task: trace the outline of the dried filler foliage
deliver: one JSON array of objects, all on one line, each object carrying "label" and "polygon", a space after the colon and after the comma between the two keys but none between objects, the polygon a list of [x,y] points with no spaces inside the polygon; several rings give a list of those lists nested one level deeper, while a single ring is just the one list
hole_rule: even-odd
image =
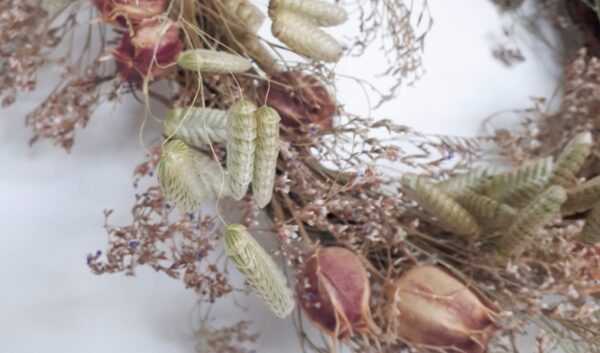
[{"label": "dried filler foliage", "polygon": [[[350,3],[313,0],[272,0],[268,3],[245,0],[165,0],[45,1],[40,9],[32,0],[0,4],[1,45],[0,50],[1,93],[10,104],[18,90],[33,88],[34,74],[44,64],[61,65],[61,80],[45,102],[27,118],[36,139],[47,138],[67,149],[72,148],[75,128],[85,125],[99,103],[133,94],[145,105],[146,118],[159,119],[149,102],[161,103],[170,111],[164,118],[164,135],[156,139],[147,160],[135,168],[135,185],[152,184],[147,191],[136,195],[129,225],[113,226],[107,218],[108,249],[89,254],[87,264],[95,274],[122,272],[132,276],[141,265],[169,275],[198,293],[203,316],[197,351],[246,352],[246,344],[255,340],[247,321],[214,330],[207,321],[214,302],[225,296],[254,292],[278,317],[292,315],[301,346],[307,351],[333,352],[341,345],[358,352],[519,352],[515,343],[533,326],[538,327],[537,351],[548,352],[559,346],[568,352],[599,352],[600,251],[596,242],[600,197],[597,142],[597,61],[582,50],[565,71],[563,103],[555,114],[532,108],[523,132],[502,130],[492,137],[468,138],[424,134],[388,120],[352,115],[335,96],[335,62],[345,55],[360,55],[374,42],[390,64],[382,72],[392,82],[389,88],[370,86],[382,103],[394,98],[399,84],[410,84],[422,74],[421,52],[431,21],[427,1],[377,0]],[[495,143],[515,168],[504,170],[486,169],[482,160],[492,156]],[[337,38],[329,28],[347,20],[358,22],[360,32],[349,38]],[[77,32],[86,33],[82,48],[71,47],[65,40]],[[326,338],[324,342],[306,334],[310,320]],[[275,251],[268,251],[255,238],[277,240]],[[539,1],[542,8],[559,9],[558,1]],[[520,2],[501,2],[507,12],[519,8]],[[260,27],[271,28],[272,36],[261,36]],[[229,275],[238,270],[246,284]],[[286,59],[291,51],[298,62]],[[283,267],[274,255],[284,257]]]}]

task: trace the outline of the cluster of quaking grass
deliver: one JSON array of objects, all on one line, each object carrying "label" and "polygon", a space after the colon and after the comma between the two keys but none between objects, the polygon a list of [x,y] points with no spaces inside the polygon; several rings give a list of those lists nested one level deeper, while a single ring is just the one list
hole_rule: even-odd
[{"label": "cluster of quaking grass", "polygon": [[[424,135],[390,121],[359,117],[345,111],[332,93],[335,72],[326,64],[338,61],[344,53],[358,54],[382,32],[384,52],[391,61],[386,73],[397,79],[389,94],[381,93],[381,101],[389,100],[400,82],[419,75],[419,55],[427,27],[427,5],[390,0],[349,4],[315,0],[271,0],[266,11],[249,0],[94,0],[91,12],[103,35],[97,39],[104,45],[106,28],[114,28],[117,40],[107,43],[116,68],[114,75],[106,76],[107,53],[98,56],[72,86],[55,92],[28,120],[38,136],[52,138],[69,149],[74,128],[88,120],[92,105],[77,118],[47,119],[73,110],[83,100],[76,88],[86,87],[82,94],[97,104],[103,82],[115,83],[108,99],[118,99],[123,93],[141,93],[148,117],[154,117],[149,101],[161,102],[168,111],[162,121],[164,136],[144,163],[136,168],[136,185],[144,177],[159,184],[136,196],[132,225],[106,227],[110,241],[104,258],[100,250],[86,259],[94,273],[134,272],[141,264],[180,280],[210,305],[242,285],[229,280],[227,264],[232,262],[252,289],[279,318],[292,315],[303,348],[319,352],[335,351],[337,342],[354,351],[367,352],[518,352],[515,341],[533,325],[541,329],[537,339],[538,352],[546,352],[558,345],[571,352],[599,352],[598,304],[600,253],[597,246],[599,218],[597,175],[577,174],[591,149],[591,134],[578,134],[557,158],[524,159],[517,169],[500,173],[473,166],[487,154],[487,139]],[[239,324],[212,332],[202,329],[199,351],[220,347],[245,352],[227,341],[234,333],[244,341],[255,337],[240,333],[248,327],[244,317]],[[350,13],[357,13],[363,32],[346,48],[322,28],[342,24]],[[283,267],[256,240],[262,228],[280,243],[276,252],[286,259]],[[92,3],[82,0],[58,7],[52,21],[66,14],[75,24],[74,13]],[[329,340],[321,343],[306,334],[306,316]],[[257,31],[269,17],[275,42],[262,38]],[[216,205],[218,216],[206,215],[198,210],[205,204]],[[168,81],[167,93],[154,88],[154,81]],[[302,60],[296,66],[283,59],[290,53]],[[269,222],[258,222],[259,211],[264,208]],[[288,272],[293,272],[294,292],[288,286]]]}]

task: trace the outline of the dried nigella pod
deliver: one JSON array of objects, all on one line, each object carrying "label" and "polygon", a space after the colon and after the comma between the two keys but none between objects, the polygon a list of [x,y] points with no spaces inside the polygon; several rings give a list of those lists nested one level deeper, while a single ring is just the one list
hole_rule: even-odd
[{"label": "dried nigella pod", "polygon": [[165,76],[170,72],[170,68],[176,61],[182,49],[182,45],[179,36],[179,27],[173,22],[160,19],[154,19],[142,22],[131,37],[128,33],[124,33],[119,45],[112,51],[117,63],[118,72],[121,79],[138,83],[142,82],[144,77],[148,76],[149,80],[154,80]]},{"label": "dried nigella pod", "polygon": [[135,24],[147,19],[160,15],[165,12],[168,4],[166,0],[93,0],[94,3],[99,10],[103,21],[115,24],[126,25],[127,23],[131,23]]},{"label": "dried nigella pod", "polygon": [[364,334],[378,329],[372,320],[369,306],[371,290],[366,270],[358,257],[350,250],[340,247],[318,247],[304,263],[297,277],[296,288],[297,300],[311,321],[327,334],[337,339],[341,339],[349,337],[355,333]]},{"label": "dried nigella pod", "polygon": [[287,280],[275,263],[271,257],[253,237],[243,225],[237,224],[227,225],[224,237],[226,252],[229,258],[235,265],[258,296],[265,302],[266,306],[280,318],[284,318],[293,310],[294,306],[292,291],[287,285]]},{"label": "dried nigella pod", "polygon": [[488,341],[497,329],[496,320],[497,308],[487,300],[469,288],[460,281],[439,267],[429,265],[413,267],[391,283],[387,288],[387,297],[390,304],[389,313],[389,322],[398,339],[404,342],[428,352],[463,353],[482,353],[487,352]]},{"label": "dried nigella pod", "polygon": [[259,207],[262,208],[271,201],[280,146],[279,145],[279,126],[280,118],[278,112],[267,106],[261,106],[255,113],[257,124],[257,135],[253,177],[252,184],[253,195]]},{"label": "dried nigella pod", "polygon": [[286,10],[278,10],[271,28],[272,34],[297,53],[304,55],[310,59],[328,62],[337,62],[340,58],[342,54],[342,47],[338,41],[328,34],[316,26],[313,22],[299,14]]},{"label": "dried nigella pod", "polygon": [[208,108],[194,107],[176,107],[169,110],[163,123],[164,129],[164,134],[169,137],[173,136],[182,140],[187,144],[192,146],[199,147],[212,143],[225,141],[227,136],[227,112],[222,110]]},{"label": "dried nigella pod", "polygon": [[256,106],[251,102],[245,99],[241,99],[233,104],[228,111],[227,161],[228,179],[231,192],[234,199],[239,200],[243,198],[252,179],[254,170],[254,159],[256,144],[257,126],[255,114]]},{"label": "dried nigella pod", "polygon": [[177,60],[177,64],[182,68],[187,70],[191,70],[209,73],[223,74],[234,73],[241,73],[249,70],[252,66],[248,60],[238,55],[228,53],[214,50],[202,49],[193,49],[191,50],[187,50],[181,53]]},{"label": "dried nigella pod", "polygon": [[316,124],[323,132],[331,129],[333,125],[333,118],[336,112],[336,103],[328,89],[316,78],[311,75],[305,75],[298,71],[290,71],[288,72],[282,72],[271,76],[269,81],[261,81],[259,88],[259,95],[266,98],[265,104],[275,109],[280,114],[283,126],[294,128],[311,124]]},{"label": "dried nigella pod", "polygon": [[404,191],[408,194],[424,209],[435,216],[441,227],[458,235],[471,237],[479,234],[479,229],[474,217],[457,202],[442,191],[437,186],[423,178],[413,174],[405,173],[402,177],[401,181]]},{"label": "dried nigella pod", "polygon": [[273,18],[277,17],[277,12],[282,9],[291,11],[300,15],[307,17],[319,26],[332,26],[339,25],[347,21],[348,16],[344,8],[339,5],[318,0],[271,0],[269,3],[269,15]]}]

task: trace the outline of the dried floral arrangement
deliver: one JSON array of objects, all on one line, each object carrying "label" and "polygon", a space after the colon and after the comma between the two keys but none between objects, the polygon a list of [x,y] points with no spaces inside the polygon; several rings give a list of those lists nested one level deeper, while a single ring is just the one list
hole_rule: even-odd
[{"label": "dried floral arrangement", "polygon": [[[304,350],[329,353],[341,345],[358,352],[519,352],[516,342],[532,327],[538,327],[537,351],[600,352],[600,157],[598,117],[600,77],[597,2],[573,0],[538,0],[539,16],[548,16],[576,46],[567,51],[562,104],[552,113],[541,102],[526,113],[522,131],[498,130],[494,136],[475,138],[427,135],[389,121],[351,114],[334,98],[335,63],[344,55],[359,55],[377,38],[384,38],[382,50],[390,62],[385,74],[395,79],[388,91],[370,86],[383,102],[393,99],[397,88],[420,77],[420,56],[431,21],[426,1],[374,0],[355,3],[336,3],[318,0],[270,0],[267,9],[250,0],[42,0],[10,0],[0,4],[0,97],[4,106],[14,103],[19,93],[34,89],[37,69],[49,64],[61,67],[62,79],[46,101],[25,119],[34,132],[32,140],[48,139],[68,150],[74,145],[76,129],[86,125],[98,104],[133,93],[144,104],[147,116],[162,120],[165,133],[135,172],[136,182],[146,180],[154,184],[136,196],[130,225],[112,226],[105,210],[108,250],[89,255],[87,264],[95,274],[122,272],[133,275],[137,266],[147,266],[182,281],[209,305],[245,286],[229,280],[232,265],[245,278],[247,286],[275,314],[274,321],[292,315]],[[216,330],[199,330],[199,351],[245,352],[244,343],[256,340],[245,317],[236,325]],[[326,28],[344,23],[349,13],[357,14],[361,32],[344,47]],[[269,229],[279,245],[276,251],[266,251],[255,238],[257,229]],[[495,148],[514,166],[503,170],[481,163]],[[85,27],[87,45],[77,53],[66,40]],[[331,340],[326,345],[305,334],[306,318]],[[503,11],[519,11],[522,1],[495,1]],[[163,117],[155,117],[149,102],[162,103],[169,112]],[[269,21],[274,39],[261,37],[256,31]],[[215,205],[216,213],[199,212],[202,205]],[[257,222],[263,209],[269,222]],[[284,266],[274,261],[276,254],[285,258]],[[155,88],[158,81],[166,83],[166,89]]]}]

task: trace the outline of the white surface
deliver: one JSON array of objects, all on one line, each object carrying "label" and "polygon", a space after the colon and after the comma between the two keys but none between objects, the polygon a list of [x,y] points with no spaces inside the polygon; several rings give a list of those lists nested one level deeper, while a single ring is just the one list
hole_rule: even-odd
[{"label": "white surface", "polygon": [[[184,289],[182,283],[142,268],[134,279],[118,275],[93,276],[85,264],[86,253],[105,248],[106,237],[102,225],[102,209],[115,208],[114,223],[127,222],[134,192],[131,178],[133,167],[145,156],[136,139],[142,113],[138,104],[130,101],[118,106],[106,106],[99,110],[87,128],[78,132],[75,147],[70,155],[46,143],[40,143],[31,148],[26,145],[31,133],[23,125],[23,117],[44,97],[41,92],[29,95],[12,108],[0,111],[0,199],[0,352],[14,353],[45,352],[114,352],[175,353],[192,352],[195,344],[190,318],[196,299],[194,292]],[[510,70],[491,58],[489,37],[500,32],[500,18],[491,4],[480,0],[429,1],[435,22],[427,41],[425,56],[426,76],[413,88],[403,88],[397,100],[385,106],[374,115],[389,118],[427,132],[472,135],[480,131],[480,123],[483,118],[501,109],[528,107],[528,96],[549,96],[555,88],[557,70],[553,65],[539,62],[539,56],[526,54],[528,61]],[[229,305],[221,305],[216,315],[223,323],[231,323],[244,318],[253,320],[263,333],[256,347],[257,352],[299,352],[290,319],[284,325],[272,316],[253,297],[248,300],[252,308],[249,314]],[[366,105],[362,91],[349,85],[341,87],[339,99],[347,103],[350,111],[364,112]],[[377,64],[352,60],[339,67],[356,75],[369,78]]]}]

